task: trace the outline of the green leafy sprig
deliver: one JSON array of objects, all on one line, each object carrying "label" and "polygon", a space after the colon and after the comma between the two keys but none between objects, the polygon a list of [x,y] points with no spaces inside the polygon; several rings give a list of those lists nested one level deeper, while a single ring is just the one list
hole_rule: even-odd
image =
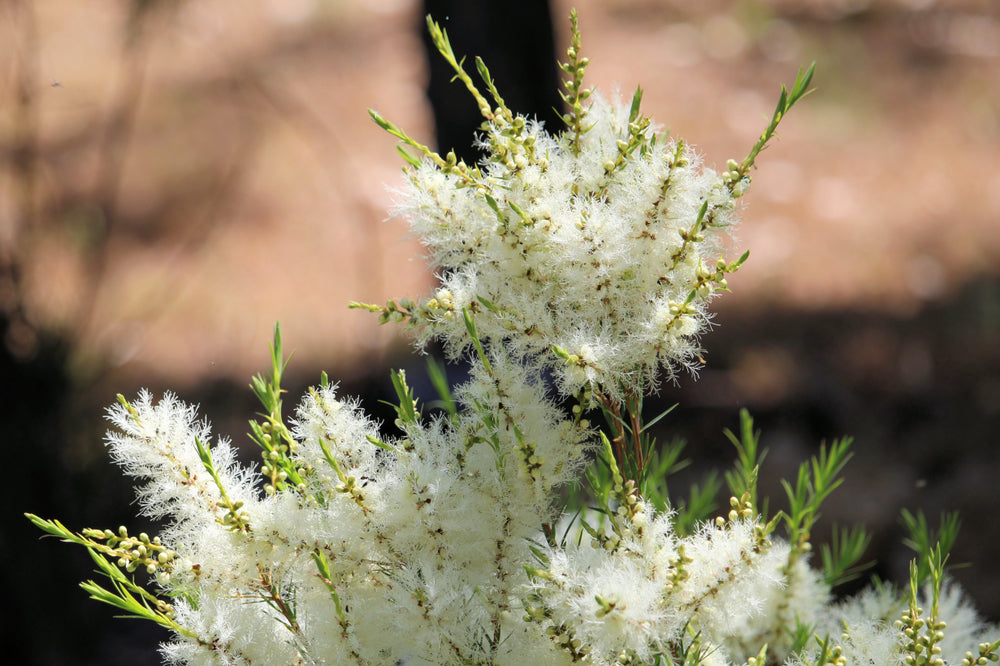
[{"label": "green leafy sprig", "polygon": [[110,530],[87,529],[75,534],[57,520],[48,520],[27,512],[25,516],[41,530],[68,543],[73,543],[85,547],[101,573],[110,580],[110,588],[102,586],[91,579],[79,584],[93,599],[124,611],[126,617],[150,620],[161,626],[191,638],[197,638],[194,634],[180,626],[173,618],[174,613],[172,605],[149,591],[126,575],[140,569],[151,575],[169,576],[176,553],[162,545],[158,537],[150,538],[144,532],[137,537],[129,536],[127,528],[121,526],[117,533]]},{"label": "green leafy sprig", "polygon": [[812,527],[819,518],[819,509],[824,501],[844,480],[838,476],[853,454],[849,451],[853,438],[843,438],[833,442],[829,447],[822,445],[819,454],[800,466],[794,487],[786,480],[781,480],[790,504],[788,511],[782,514],[789,536],[791,550],[787,567],[790,569],[800,557],[811,550],[810,540]]},{"label": "green leafy sprig", "polygon": [[579,29],[577,12],[574,8],[570,13],[571,28],[570,45],[567,50],[567,62],[559,64],[560,69],[569,77],[563,82],[566,92],[560,91],[560,95],[569,110],[561,117],[572,135],[571,145],[575,155],[579,155],[581,149],[580,142],[583,135],[589,128],[586,123],[587,108],[584,104],[594,91],[583,87],[583,79],[589,59],[581,55],[582,39]]},{"label": "green leafy sprig", "polygon": [[746,188],[746,179],[755,163],[755,159],[775,135],[780,122],[791,108],[801,99],[813,91],[809,87],[812,80],[815,68],[814,62],[805,70],[799,70],[790,91],[783,84],[775,110],[767,127],[762,133],[746,157],[740,163],[730,160],[727,164],[728,171],[722,176],[724,180],[735,198],[741,196]]},{"label": "green leafy sprig", "polygon": [[302,475],[305,471],[298,468],[288,453],[294,452],[297,443],[283,420],[282,413],[282,395],[285,391],[281,387],[281,380],[288,361],[283,354],[280,326],[276,324],[272,343],[270,345],[271,371],[268,377],[260,374],[253,376],[250,386],[254,394],[259,400],[265,411],[258,414],[261,420],[250,420],[250,437],[262,450],[262,472],[269,479],[264,491],[270,494],[283,490],[290,484],[294,487],[304,488]]}]

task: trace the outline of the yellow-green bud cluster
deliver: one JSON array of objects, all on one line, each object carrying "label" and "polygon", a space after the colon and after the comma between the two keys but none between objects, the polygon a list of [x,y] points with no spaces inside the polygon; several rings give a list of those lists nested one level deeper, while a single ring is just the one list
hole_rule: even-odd
[{"label": "yellow-green bud cluster", "polygon": [[137,537],[129,536],[126,526],[120,526],[117,533],[111,530],[85,529],[82,534],[105,545],[99,549],[121,568],[131,573],[141,569],[151,575],[169,576],[176,556],[175,552],[162,544],[159,537],[150,538],[146,533],[140,533]]}]

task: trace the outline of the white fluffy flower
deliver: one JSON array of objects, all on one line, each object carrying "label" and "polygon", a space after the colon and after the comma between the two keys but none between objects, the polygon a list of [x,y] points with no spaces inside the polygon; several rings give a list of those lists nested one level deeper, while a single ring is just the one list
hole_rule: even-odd
[{"label": "white fluffy flower", "polygon": [[[698,337],[707,323],[705,307],[731,266],[719,263],[720,237],[735,220],[735,199],[727,182],[702,165],[693,150],[635,123],[622,101],[607,102],[596,96],[586,116],[590,129],[577,140],[569,133],[551,136],[537,123],[518,118],[512,123],[496,117],[481,145],[491,150],[474,185],[427,159],[411,172],[399,209],[428,248],[434,265],[443,270],[442,283],[453,300],[434,299],[424,304],[425,335],[441,337],[454,353],[469,344],[460,310],[473,311],[481,339],[504,343],[520,355],[541,355],[541,362],[557,372],[562,392],[571,393],[586,384],[600,385],[613,393],[622,388],[641,389],[653,382],[660,365],[672,373],[681,367],[692,366],[698,355]],[[551,352],[554,347],[576,356],[569,364]]]},{"label": "white fluffy flower", "polygon": [[206,421],[197,421],[196,406],[184,404],[168,391],[159,402],[154,402],[151,394],[144,389],[136,401],[129,405],[119,402],[108,409],[108,418],[117,430],[110,431],[106,439],[112,457],[127,474],[144,480],[137,490],[144,514],[156,518],[169,517],[177,527],[186,526],[196,531],[206,524],[211,526],[220,515],[220,490],[210,475],[206,474],[195,442],[211,449],[212,460],[224,487],[228,489],[231,499],[249,504],[256,500],[255,474],[238,466],[234,449],[226,438],[211,443],[211,429]]}]

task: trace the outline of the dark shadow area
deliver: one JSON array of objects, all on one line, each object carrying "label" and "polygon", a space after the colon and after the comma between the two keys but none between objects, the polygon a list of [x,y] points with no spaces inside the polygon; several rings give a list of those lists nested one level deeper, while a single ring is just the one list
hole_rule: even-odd
[{"label": "dark shadow area", "polygon": [[[481,89],[480,80],[475,71],[474,56],[480,57],[488,68],[508,108],[543,122],[547,128],[561,127],[558,68],[552,15],[547,1],[513,3],[471,2],[460,0],[425,0],[423,13],[430,16],[446,30],[457,57],[467,56],[465,67]],[[434,110],[434,124],[438,148],[443,153],[453,149],[458,157],[471,164],[478,162],[480,155],[470,143],[483,121],[473,99],[461,83],[453,81],[454,72],[437,51],[425,29],[421,32],[429,67],[428,97]]]},{"label": "dark shadow area", "polygon": [[100,444],[104,426],[94,397],[74,386],[67,375],[65,341],[40,338],[37,353],[29,360],[14,358],[5,347],[0,347],[0,418],[9,452],[10,475],[3,485],[3,524],[0,533],[0,584],[14,605],[0,631],[5,663],[45,666],[149,663],[152,648],[169,634],[150,623],[114,620],[111,607],[99,607],[76,585],[94,574],[94,563],[83,549],[58,543],[55,539],[40,540],[41,533],[21,515],[25,511],[57,519],[74,528],[99,525],[114,528],[125,523],[136,533],[153,528],[147,519],[136,519],[131,485],[107,459]]}]

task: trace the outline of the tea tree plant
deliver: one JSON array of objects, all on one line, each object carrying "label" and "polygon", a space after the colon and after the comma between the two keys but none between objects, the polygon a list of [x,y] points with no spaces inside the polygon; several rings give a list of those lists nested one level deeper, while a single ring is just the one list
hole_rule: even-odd
[{"label": "tea tree plant", "polygon": [[[587,64],[574,13],[564,81],[565,129],[555,134],[508,108],[483,62],[475,59],[476,81],[453,51],[445,31],[428,20],[433,41],[481,109],[483,161],[475,166],[434,151],[374,111],[373,121],[400,140],[408,180],[397,207],[426,246],[442,284],[429,298],[352,305],[407,327],[419,341],[440,340],[451,357],[471,364],[469,380],[451,390],[439,368],[431,372],[444,409],[428,414],[399,370],[392,377],[398,398],[394,434],[383,433],[354,400],[341,397],[325,376],[286,417],[281,382],[286,362],[276,328],[270,373],[251,382],[264,410],[250,427],[263,459],[258,470],[240,466],[227,439],[213,439],[209,426],[175,396],[123,398],[108,411],[110,455],[136,481],[143,514],[167,520],[159,537],[93,529],[73,532],[57,521],[28,515],[44,531],[87,548],[108,581],[82,584],[91,597],[174,632],[161,656],[175,664],[652,664],[673,665],[984,664],[997,659],[1000,642],[991,642],[945,574],[946,552],[958,523],[946,522],[936,543],[923,518],[907,515],[918,557],[903,591],[882,584],[846,603],[832,603],[831,586],[859,574],[867,537],[863,530],[844,530],[821,552],[821,569],[811,567],[811,531],[850,456],[850,440],[834,441],[786,482],[787,508],[776,512],[758,495],[757,476],[765,455],[749,414],[742,413],[739,433],[728,433],[737,453],[736,466],[723,477],[732,497],[721,513],[713,513],[721,477],[711,477],[684,500],[670,501],[663,479],[682,463],[680,443],[657,445],[644,418],[643,399],[663,379],[697,367],[710,304],[748,257],[726,257],[722,246],[754,167],[785,114],[809,92],[812,67],[781,92],[771,120],[743,161],[730,160],[721,175],[704,166],[688,144],[661,132],[641,111],[641,89],[626,104],[583,86]],[[589,508],[563,506],[561,491],[583,477],[589,481]]]}]

